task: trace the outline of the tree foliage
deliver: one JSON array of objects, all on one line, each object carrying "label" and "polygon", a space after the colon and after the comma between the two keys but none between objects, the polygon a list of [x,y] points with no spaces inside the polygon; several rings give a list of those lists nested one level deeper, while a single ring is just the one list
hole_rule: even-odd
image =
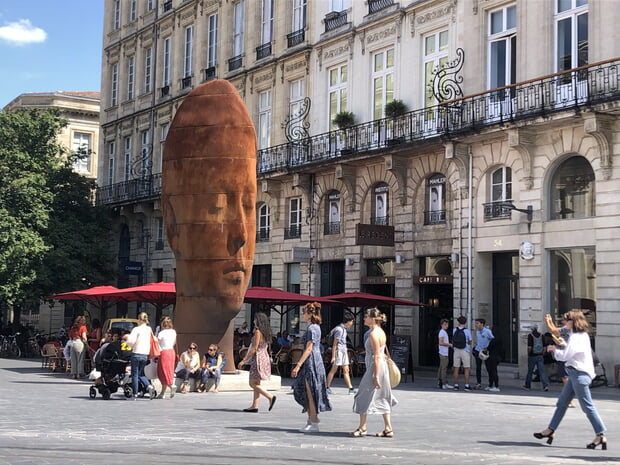
[{"label": "tree foliage", "polygon": [[16,112],[0,112],[0,302],[21,305],[37,302],[41,297],[55,292],[81,288],[85,277],[91,283],[107,282],[113,275],[111,255],[107,248],[109,227],[106,214],[91,204],[94,183],[72,171],[72,162],[78,154],[71,154],[57,144],[57,135],[66,124],[57,110],[31,110]]}]

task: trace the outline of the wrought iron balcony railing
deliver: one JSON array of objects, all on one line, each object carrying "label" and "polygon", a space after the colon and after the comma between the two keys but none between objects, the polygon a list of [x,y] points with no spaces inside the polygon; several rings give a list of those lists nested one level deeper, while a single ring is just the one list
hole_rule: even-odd
[{"label": "wrought iron balcony railing", "polygon": [[270,56],[272,53],[272,46],[271,42],[267,42],[267,43],[261,45],[257,47],[256,48],[256,59],[259,60],[266,57]]},{"label": "wrought iron balcony railing", "polygon": [[96,201],[97,205],[105,205],[109,206],[126,204],[140,200],[150,200],[159,198],[161,194],[161,173],[146,177],[109,185],[107,186],[99,186],[97,189]]},{"label": "wrought iron balcony railing", "polygon": [[290,48],[300,44],[304,42],[305,38],[305,31],[304,29],[300,29],[300,30],[292,32],[287,35],[287,42],[288,48]]},{"label": "wrought iron balcony railing", "polygon": [[324,235],[333,235],[340,234],[340,223],[339,221],[337,222],[328,222],[324,224]]},{"label": "wrought iron balcony railing", "polygon": [[446,223],[446,210],[434,210],[432,211],[424,211],[424,224],[427,225],[442,224]]},{"label": "wrought iron balcony railing", "polygon": [[239,55],[228,60],[229,70],[230,71],[232,71],[241,68],[242,64],[242,57],[243,56]]},{"label": "wrought iron balcony railing", "polygon": [[483,204],[484,210],[484,220],[507,219],[511,219],[511,214],[512,208],[508,204],[510,200],[496,202],[486,203]]},{"label": "wrought iron balcony railing", "polygon": [[434,106],[408,112],[398,117],[378,119],[353,126],[320,134],[303,139],[259,150],[257,168],[259,174],[303,167],[331,160],[343,160],[357,154],[394,146],[398,144],[410,144],[430,139],[475,133],[484,127],[542,116],[568,109],[597,104],[620,99],[620,58],[610,60],[532,80],[444,102]]},{"label": "wrought iron balcony railing", "polygon": [[284,239],[291,239],[300,238],[301,236],[301,229],[302,229],[301,225],[293,225],[284,229]]},{"label": "wrought iron balcony railing", "polygon": [[385,226],[389,225],[389,217],[387,216],[380,216],[382,217],[372,216],[371,219],[370,224],[375,225]]},{"label": "wrought iron balcony railing", "polygon": [[205,81],[209,81],[215,79],[216,75],[216,68],[217,67],[214,66],[204,69],[204,79]]},{"label": "wrought iron balcony railing", "polygon": [[166,85],[160,88],[160,94],[162,98],[163,98],[169,95],[170,93],[170,86],[168,85]]},{"label": "wrought iron balcony railing", "polygon": [[182,89],[186,89],[192,86],[192,78],[191,76],[187,76],[182,79]]},{"label": "wrought iron balcony railing", "polygon": [[370,14],[374,13],[394,4],[394,0],[368,0],[369,14]]},{"label": "wrought iron balcony railing", "polygon": [[325,26],[325,32],[328,32],[337,28],[347,23],[347,11],[343,11],[339,12],[331,12],[326,15],[324,20]]},{"label": "wrought iron balcony railing", "polygon": [[257,230],[256,237],[256,242],[268,242],[270,239],[270,229],[268,228],[262,228]]}]

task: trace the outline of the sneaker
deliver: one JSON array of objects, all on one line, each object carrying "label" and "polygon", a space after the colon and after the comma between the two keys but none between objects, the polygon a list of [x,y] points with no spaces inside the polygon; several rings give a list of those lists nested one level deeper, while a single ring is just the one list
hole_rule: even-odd
[{"label": "sneaker", "polygon": [[530,389],[531,388],[525,385],[523,385],[522,388],[523,390],[527,390],[529,391]]},{"label": "sneaker", "polygon": [[454,389],[454,386],[453,386],[449,384],[443,384],[442,389]]},{"label": "sneaker", "polygon": [[485,391],[489,391],[492,389],[489,387],[485,387],[484,389]]},{"label": "sneaker", "polygon": [[333,393],[332,389],[329,387],[328,386],[326,390],[327,394],[332,395]]},{"label": "sneaker", "polygon": [[305,433],[318,433],[319,431],[319,427],[318,423],[314,423],[310,422],[311,423],[307,424],[299,430],[300,432]]},{"label": "sneaker", "polygon": [[488,389],[490,390],[488,391],[493,392],[500,392],[500,389],[497,387],[492,387]]},{"label": "sneaker", "polygon": [[477,383],[479,384],[477,384],[472,388],[475,390],[481,390],[482,388],[481,384]]},{"label": "sneaker", "polygon": [[550,391],[549,390],[548,386],[544,386],[543,389],[543,391],[548,392],[546,391]]},{"label": "sneaker", "polygon": [[170,388],[170,398],[171,400],[174,396],[176,392],[176,385],[172,385]]},{"label": "sneaker", "polygon": [[453,387],[453,389],[458,391],[459,389],[459,385],[457,384],[456,383]]},{"label": "sneaker", "polygon": [[351,388],[348,390],[349,394],[356,394],[358,391],[358,389],[356,388]]},{"label": "sneaker", "polygon": [[464,388],[465,391],[470,391],[472,390],[471,386],[466,384]]}]

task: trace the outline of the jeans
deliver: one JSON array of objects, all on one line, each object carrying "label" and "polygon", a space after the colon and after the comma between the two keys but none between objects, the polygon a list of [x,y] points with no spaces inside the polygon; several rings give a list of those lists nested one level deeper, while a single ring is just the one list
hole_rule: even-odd
[{"label": "jeans", "polygon": [[479,386],[482,382],[482,368],[483,362],[484,361],[479,358],[479,351],[475,349],[473,351],[473,355],[475,359],[476,365],[476,381]]},{"label": "jeans", "polygon": [[179,378],[183,379],[183,382],[189,382],[190,377],[191,378],[199,380],[201,379],[201,370],[199,369],[193,372],[189,369],[185,368],[181,369],[175,373],[176,377]]},{"label": "jeans", "polygon": [[569,404],[575,396],[578,400],[582,410],[586,415],[592,426],[595,434],[605,433],[606,429],[593,403],[589,387],[592,380],[588,374],[571,368],[567,368],[568,379],[563,388],[556,404],[556,409],[548,427],[555,431],[559,425],[565,414]]},{"label": "jeans", "polygon": [[535,366],[537,367],[541,382],[543,387],[547,387],[549,383],[546,377],[544,369],[544,362],[543,355],[529,355],[528,358],[528,370],[525,382],[525,386],[530,389],[533,371]]},{"label": "jeans", "polygon": [[222,367],[212,372],[210,370],[206,369],[202,369],[200,379],[201,377],[201,383],[205,385],[205,387],[208,383],[209,376],[214,378],[214,384],[216,387],[219,386],[221,379],[221,371]]},{"label": "jeans", "polygon": [[141,381],[145,388],[151,385],[149,379],[145,376],[144,372],[144,368],[147,364],[148,356],[144,354],[138,354],[132,353],[130,361],[131,365],[133,396],[137,396],[139,389],[139,382]]},{"label": "jeans", "polygon": [[494,387],[498,388],[499,386],[498,384],[499,380],[498,375],[498,371],[499,359],[494,357],[490,357],[485,361],[485,365],[488,373],[489,383],[489,387]]}]

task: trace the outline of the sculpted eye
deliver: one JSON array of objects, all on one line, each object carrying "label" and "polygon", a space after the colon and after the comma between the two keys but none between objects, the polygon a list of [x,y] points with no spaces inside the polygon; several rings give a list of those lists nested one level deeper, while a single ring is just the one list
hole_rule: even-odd
[{"label": "sculpted eye", "polygon": [[226,196],[223,194],[214,194],[208,197],[206,207],[207,211],[211,214],[218,214],[224,210],[226,203]]}]

